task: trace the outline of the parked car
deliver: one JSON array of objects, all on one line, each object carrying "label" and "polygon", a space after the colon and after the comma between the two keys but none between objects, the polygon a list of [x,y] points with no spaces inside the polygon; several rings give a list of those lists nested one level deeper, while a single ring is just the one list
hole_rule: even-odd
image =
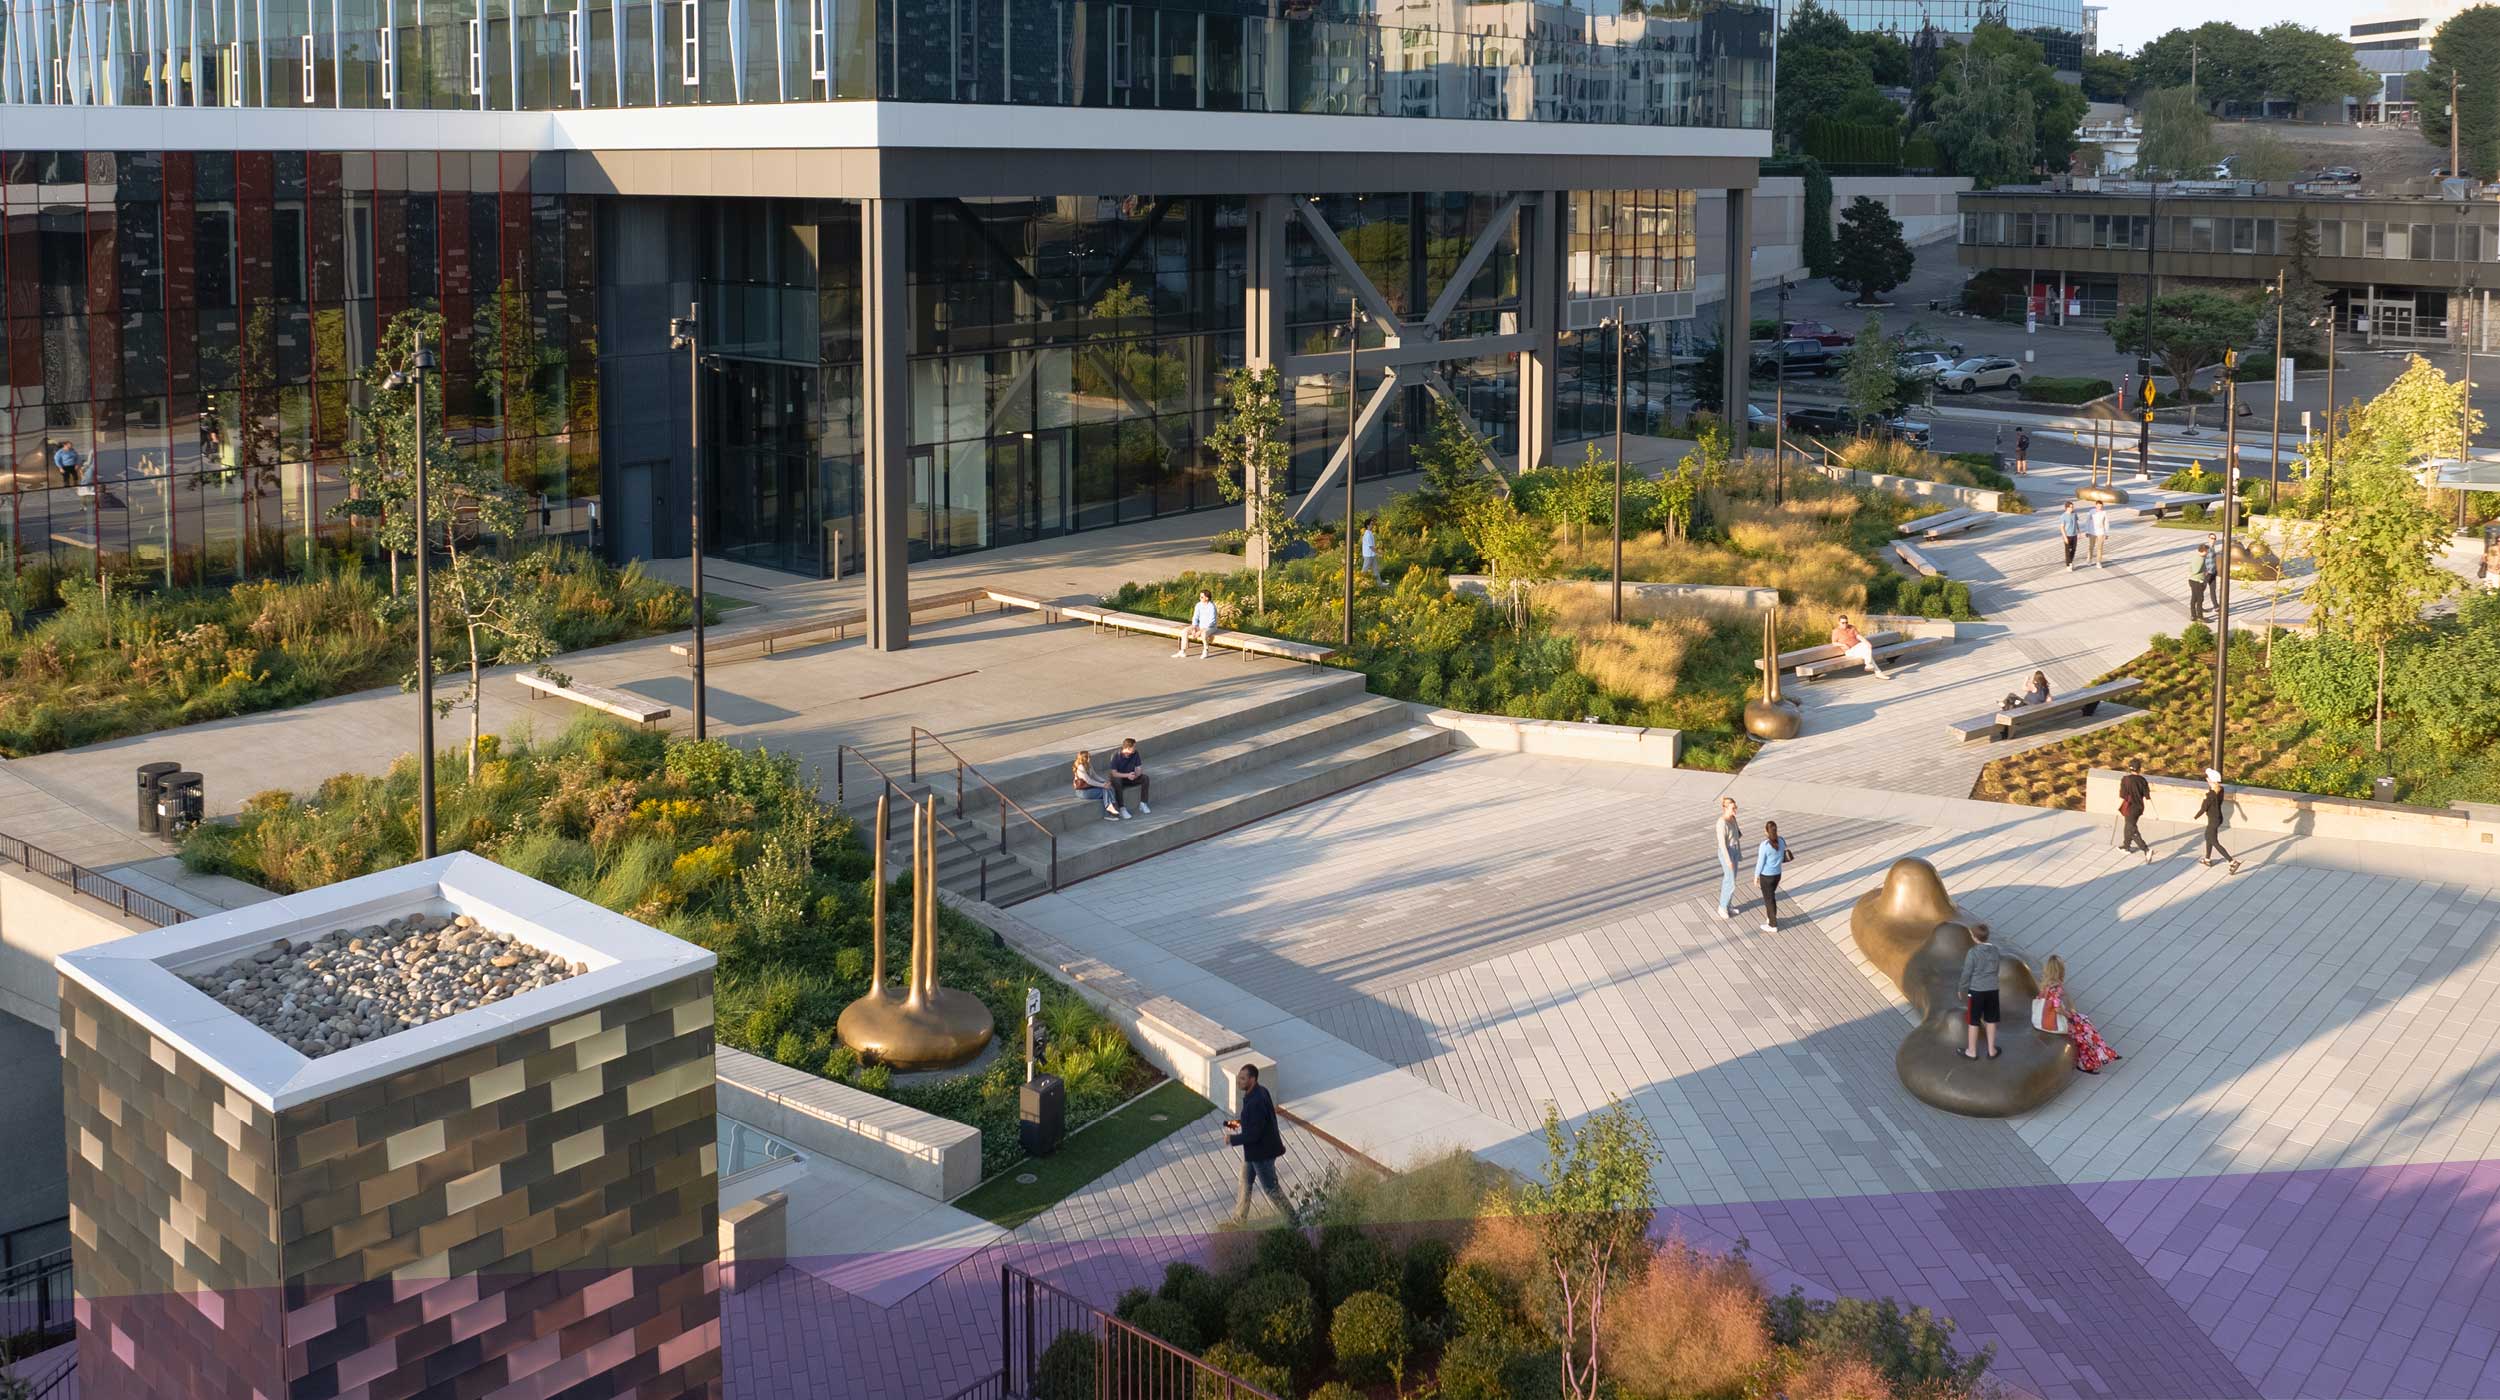
[{"label": "parked car", "polygon": [[1961,361],[1939,374],[1937,383],[1945,390],[1965,393],[1993,387],[2018,388],[2022,381],[2021,367],[2015,360],[1999,357],[1976,357]]},{"label": "parked car", "polygon": [[2317,182],[2343,184],[2357,184],[2361,182],[2361,174],[2356,168],[2348,166],[2335,166],[2322,169],[2314,178]]},{"label": "parked car", "polygon": [[1846,347],[1854,344],[1856,335],[1838,329],[1827,323],[1814,320],[1793,320],[1782,323],[1781,333],[1784,338],[1797,339],[1811,339],[1830,347]]},{"label": "parked car", "polygon": [[1922,449],[1928,445],[1932,431],[1931,425],[1896,414],[1882,419],[1861,419],[1854,409],[1844,406],[1802,406],[1787,412],[1788,428],[1801,433],[1840,434],[1900,439]]},{"label": "parked car", "polygon": [[1923,381],[1936,379],[1958,362],[1957,357],[1942,351],[1920,350],[1902,352],[1896,359],[1897,369],[1901,374]]},{"label": "parked car", "polygon": [[1817,375],[1827,376],[1837,371],[1838,359],[1831,348],[1816,340],[1800,338],[1790,338],[1757,346],[1751,360],[1756,374]]}]

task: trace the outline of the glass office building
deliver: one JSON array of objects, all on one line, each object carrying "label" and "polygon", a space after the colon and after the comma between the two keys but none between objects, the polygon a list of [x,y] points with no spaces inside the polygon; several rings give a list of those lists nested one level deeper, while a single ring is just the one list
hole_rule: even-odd
[{"label": "glass office building", "polygon": [[[123,568],[174,583],[266,575],[355,537],[346,501],[364,376],[383,326],[411,308],[440,313],[450,435],[531,499],[531,528],[633,559],[685,553],[698,413],[708,550],[811,576],[975,551],[1221,504],[1208,436],[1225,370],[1275,367],[1287,400],[1296,490],[1402,470],[1438,399],[1460,404],[1498,451],[1542,462],[1560,441],[1613,428],[1616,326],[1626,326],[1626,411],[1639,426],[1672,409],[1666,347],[1693,309],[1696,190],[1749,188],[1768,141],[1772,11],[1742,3],[1595,11],[1528,0],[1174,5],[1008,0],[856,7],[829,0],[337,0],[291,10],[152,0],[22,0],[0,16],[0,446],[10,567],[65,574]],[[701,371],[669,347],[668,321],[699,307]]]},{"label": "glass office building", "polygon": [[1907,42],[1929,26],[1948,39],[1970,35],[1982,23],[1999,22],[2041,43],[2048,62],[2057,71],[2079,75],[2085,51],[2085,7],[2077,0],[1828,0],[1824,6],[1855,30],[1891,33]]}]

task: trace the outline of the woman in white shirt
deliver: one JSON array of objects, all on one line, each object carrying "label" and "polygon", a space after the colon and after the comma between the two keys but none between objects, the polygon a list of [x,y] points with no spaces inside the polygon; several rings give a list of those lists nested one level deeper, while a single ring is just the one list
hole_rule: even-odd
[{"label": "woman in white shirt", "polygon": [[1201,589],[1192,611],[1191,618],[1180,638],[1180,646],[1174,657],[1186,657],[1187,644],[1193,635],[1202,643],[1199,659],[1206,659],[1211,645],[1211,636],[1218,624],[1218,609],[1209,590]]}]

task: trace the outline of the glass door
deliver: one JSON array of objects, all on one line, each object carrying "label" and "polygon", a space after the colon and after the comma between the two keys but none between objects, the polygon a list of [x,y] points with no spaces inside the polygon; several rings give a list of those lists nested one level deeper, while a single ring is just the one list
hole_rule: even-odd
[{"label": "glass door", "polygon": [[1068,515],[1070,497],[1067,429],[1040,430],[1031,440],[1031,470],[1032,534],[1036,537],[1050,537],[1066,533],[1070,527]]},{"label": "glass door", "polygon": [[984,544],[991,547],[1021,542],[1033,536],[1028,518],[1033,494],[1029,478],[1030,444],[1022,434],[991,438],[989,442],[987,531]]}]

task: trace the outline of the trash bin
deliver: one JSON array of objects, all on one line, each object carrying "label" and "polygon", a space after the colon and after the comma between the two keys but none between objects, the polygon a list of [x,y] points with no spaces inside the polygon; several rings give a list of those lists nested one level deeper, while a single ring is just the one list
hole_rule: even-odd
[{"label": "trash bin", "polygon": [[1063,1137],[1065,1089],[1061,1077],[1050,1074],[1039,1074],[1021,1087],[1019,1094],[1019,1131],[1022,1150],[1030,1157],[1046,1157],[1055,1153]]},{"label": "trash bin", "polygon": [[158,835],[167,840],[176,840],[204,819],[204,776],[198,772],[182,771],[166,775],[159,781]]},{"label": "trash bin", "polygon": [[2392,776],[2382,776],[2374,779],[2372,785],[2372,799],[2380,802],[2394,802],[2396,798],[2396,783]]},{"label": "trash bin", "polygon": [[158,808],[160,782],[166,776],[180,771],[179,763],[158,761],[139,765],[136,770],[137,812],[137,828],[140,833],[154,835],[160,831]]}]

